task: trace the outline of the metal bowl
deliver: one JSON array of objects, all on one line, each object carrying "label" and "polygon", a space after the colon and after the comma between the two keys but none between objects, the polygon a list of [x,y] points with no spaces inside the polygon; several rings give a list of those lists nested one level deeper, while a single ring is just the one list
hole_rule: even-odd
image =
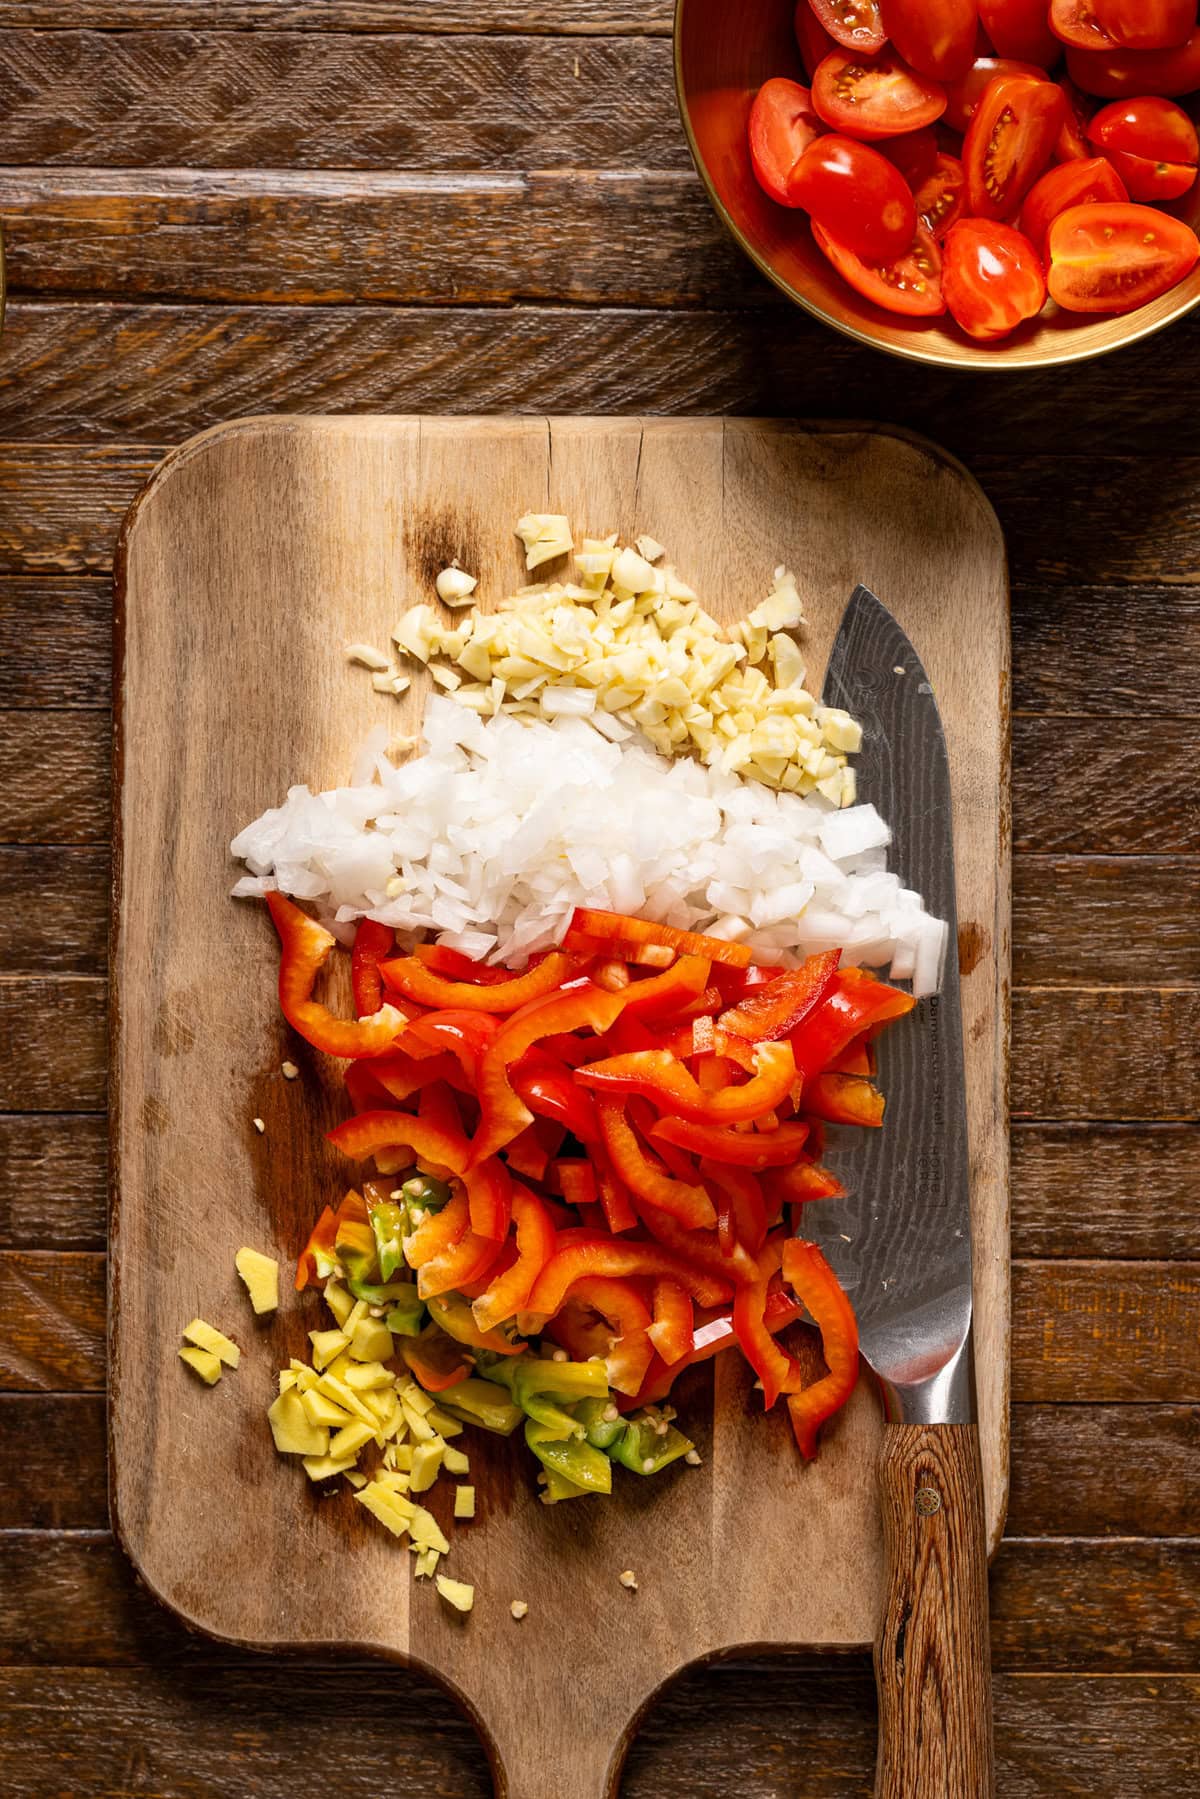
[{"label": "metal bowl", "polygon": [[693,156],[720,219],[759,269],[801,307],[852,338],[914,361],[957,367],[1007,369],[1045,366],[1087,359],[1138,340],[1189,312],[1200,300],[1200,266],[1171,291],[1133,313],[1117,316],[1071,315],[1051,305],[994,347],[977,345],[948,318],[905,320],[862,299],[841,280],[818,248],[804,218],[768,200],[753,176],[747,144],[747,124],[754,93],[768,77],[783,75],[807,83],[792,30],[793,0],[676,0],[675,63],[678,102]]}]

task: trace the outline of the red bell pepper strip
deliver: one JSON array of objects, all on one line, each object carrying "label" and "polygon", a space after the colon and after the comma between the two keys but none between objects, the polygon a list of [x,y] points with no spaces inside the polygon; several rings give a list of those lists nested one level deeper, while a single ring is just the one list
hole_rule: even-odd
[{"label": "red bell pepper strip", "polygon": [[805,1081],[801,1105],[805,1112],[828,1122],[873,1127],[882,1126],[885,1108],[885,1096],[868,1080],[860,1076],[835,1073],[825,1073]]},{"label": "red bell pepper strip", "polygon": [[814,1384],[788,1397],[788,1407],[796,1440],[802,1454],[809,1460],[816,1454],[818,1432],[823,1422],[844,1405],[854,1389],[859,1373],[858,1325],[850,1302],[819,1247],[813,1242],[790,1238],[782,1246],[783,1279],[791,1285],[819,1327],[828,1373]]},{"label": "red bell pepper strip", "polygon": [[419,1057],[447,1051],[455,1057],[474,1088],[478,1081],[479,1066],[483,1055],[500,1028],[500,1021],[486,1014],[460,1009],[425,1013],[405,1030],[401,1048]]},{"label": "red bell pepper strip", "polygon": [[564,941],[564,948],[590,953],[617,945],[626,945],[635,950],[648,946],[659,946],[740,968],[747,966],[752,958],[749,946],[729,942],[725,940],[607,911],[576,907]]},{"label": "red bell pepper strip", "polygon": [[669,1215],[643,1202],[639,1202],[638,1211],[647,1233],[665,1249],[711,1277],[727,1284],[741,1284],[754,1281],[757,1272],[754,1258],[738,1244],[730,1255],[723,1253],[715,1231],[689,1230]]},{"label": "red bell pepper strip", "polygon": [[630,1191],[615,1169],[603,1137],[589,1147],[596,1175],[598,1199],[608,1229],[614,1236],[632,1230],[638,1222]]},{"label": "red bell pepper strip", "polygon": [[431,1323],[417,1337],[401,1341],[401,1355],[409,1369],[423,1388],[430,1392],[444,1392],[466,1379],[472,1371],[473,1361],[464,1348],[435,1325]]},{"label": "red bell pepper strip", "polygon": [[549,1211],[542,1200],[521,1183],[514,1182],[512,1188],[512,1213],[516,1236],[517,1257],[511,1266],[498,1273],[483,1294],[475,1300],[472,1309],[476,1324],[483,1331],[490,1330],[512,1318],[523,1306],[538,1276],[554,1255],[556,1244],[556,1233]]},{"label": "red bell pepper strip", "polygon": [[576,1083],[572,1070],[543,1051],[535,1049],[527,1053],[513,1069],[510,1076],[512,1087],[531,1112],[538,1116],[558,1122],[582,1143],[594,1142],[600,1132],[594,1103],[590,1094]]},{"label": "red bell pepper strip", "polygon": [[491,1157],[469,1169],[463,1177],[468,1196],[470,1227],[478,1236],[501,1242],[507,1234],[511,1213],[511,1178],[506,1167],[498,1158]]},{"label": "red bell pepper strip", "polygon": [[677,1279],[700,1305],[714,1305],[730,1293],[731,1280],[717,1281],[699,1269],[653,1243],[595,1237],[584,1231],[560,1233],[556,1252],[539,1276],[522,1310],[522,1315],[541,1321],[556,1314],[577,1281],[596,1275],[622,1279],[633,1277]]},{"label": "red bell pepper strip", "polygon": [[700,996],[707,987],[711,963],[707,957],[683,954],[667,971],[633,983],[626,987],[626,1013],[645,1019],[666,1017]]},{"label": "red bell pepper strip", "polygon": [[631,1192],[692,1228],[709,1228],[716,1222],[716,1214],[711,1200],[703,1185],[683,1183],[672,1177],[659,1159],[644,1148],[629,1120],[625,1106],[619,1102],[602,1099],[598,1108],[601,1132],[613,1169]]},{"label": "red bell pepper strip", "polygon": [[434,1082],[422,1087],[419,1093],[417,1115],[422,1123],[431,1127],[447,1140],[466,1146],[461,1114],[456,1099],[449,1085],[443,1082]]},{"label": "red bell pepper strip", "polygon": [[364,917],[357,926],[351,956],[351,979],[355,1008],[359,1018],[377,1013],[384,1003],[384,990],[379,964],[391,954],[395,944],[395,934],[393,928]]},{"label": "red bell pepper strip", "polygon": [[503,1147],[503,1153],[510,1168],[530,1179],[539,1181],[543,1179],[551,1158],[538,1136],[534,1121]]},{"label": "red bell pepper strip", "polygon": [[605,959],[591,968],[589,978],[598,986],[609,991],[621,991],[631,985],[632,976],[625,961],[617,959]]},{"label": "red bell pepper strip", "polygon": [[795,1064],[789,1042],[760,1044],[755,1050],[756,1072],[746,1083],[706,1094],[697,1080],[669,1051],[653,1050],[618,1056],[582,1066],[578,1071],[579,1081],[609,1093],[640,1093],[651,1099],[662,1112],[673,1113],[703,1124],[727,1124],[750,1121],[785,1100],[795,1077]]},{"label": "red bell pepper strip", "polygon": [[865,1036],[854,1040],[846,1050],[834,1060],[827,1072],[834,1072],[871,1077],[876,1074],[876,1059],[872,1046]]},{"label": "red bell pepper strip", "polygon": [[642,1139],[661,1159],[673,1176],[686,1184],[697,1185],[700,1179],[696,1162],[682,1149],[671,1142],[656,1138],[651,1142],[653,1127],[658,1119],[658,1114],[647,1099],[634,1095],[627,1100],[626,1109],[630,1120]]},{"label": "red bell pepper strip", "polygon": [[431,971],[451,981],[496,985],[506,982],[512,978],[510,970],[473,959],[445,945],[424,942],[416,945],[413,952],[414,956]]},{"label": "red bell pepper strip", "polygon": [[783,973],[766,985],[753,990],[735,1006],[721,1015],[718,1026],[722,1031],[756,1042],[788,1036],[828,993],[837,974],[841,950],[832,951],[808,957],[801,967]]},{"label": "red bell pepper strip", "polygon": [[359,1105],[359,1097],[370,1093],[373,1085],[382,1095],[385,1105],[389,1100],[401,1106],[415,1093],[437,1081],[445,1081],[462,1093],[474,1092],[455,1057],[443,1052],[427,1058],[414,1059],[402,1050],[395,1052],[353,1064],[345,1071],[345,1085],[357,1109],[370,1109]]},{"label": "red bell pepper strip", "polygon": [[791,1168],[769,1172],[765,1177],[765,1184],[771,1193],[778,1196],[782,1203],[800,1204],[815,1200],[845,1196],[846,1188],[830,1171],[818,1163],[799,1161]]},{"label": "red bell pepper strip", "polygon": [[654,1353],[654,1348],[647,1333],[652,1323],[652,1314],[643,1297],[627,1279],[592,1276],[578,1280],[571,1289],[572,1300],[599,1313],[608,1323],[614,1339],[604,1353],[610,1386],[628,1395],[637,1392]]},{"label": "red bell pepper strip", "polygon": [[546,1037],[587,1028],[598,1034],[610,1029],[624,1006],[624,995],[609,993],[588,984],[543,998],[508,1019],[481,1059],[478,1089],[481,1117],[471,1148],[472,1160],[478,1161],[504,1147],[532,1121],[533,1115],[511,1085],[510,1070],[535,1043]]},{"label": "red bell pepper strip", "polygon": [[654,1282],[652,1303],[653,1321],[647,1332],[650,1341],[661,1360],[669,1366],[692,1354],[694,1347],[694,1312],[691,1297],[679,1282],[670,1278],[662,1278]]},{"label": "red bell pepper strip", "polygon": [[780,1269],[784,1241],[778,1237],[768,1241],[757,1256],[758,1277],[754,1282],[738,1288],[734,1297],[733,1320],[739,1343],[747,1359],[762,1382],[765,1408],[770,1410],[781,1393],[799,1392],[802,1379],[798,1361],[778,1345],[767,1326],[765,1314],[770,1283]]},{"label": "red bell pepper strip", "polygon": [[389,987],[422,1004],[433,1008],[474,1010],[495,1014],[512,1013],[534,999],[543,997],[557,990],[579,966],[578,960],[561,952],[554,952],[525,972],[496,984],[448,980],[434,972],[415,956],[394,959],[381,964],[382,977]]},{"label": "red bell pepper strip", "polygon": [[714,1161],[756,1170],[790,1165],[796,1161],[809,1136],[809,1125],[802,1123],[785,1124],[770,1133],[742,1131],[730,1128],[699,1125],[692,1121],[663,1116],[650,1127],[650,1136],[664,1144],[673,1144]]},{"label": "red bell pepper strip", "polygon": [[724,1253],[731,1254],[734,1243],[739,1243],[755,1256],[761,1249],[767,1237],[767,1207],[761,1186],[750,1168],[730,1166],[704,1158],[701,1162],[702,1175],[717,1195],[718,1240]]},{"label": "red bell pepper strip", "polygon": [[798,1070],[806,1077],[816,1075],[829,1067],[864,1030],[877,1028],[908,1013],[916,1003],[912,996],[890,987],[859,968],[839,969],[825,997],[792,1034],[792,1043]]},{"label": "red bell pepper strip", "polygon": [[406,1240],[404,1246],[406,1260],[411,1268],[419,1268],[459,1242],[470,1227],[469,1202],[465,1188],[458,1188],[445,1205],[438,1210],[427,1212],[415,1231]]},{"label": "red bell pepper strip", "polygon": [[353,1062],[348,1065],[343,1078],[346,1092],[356,1113],[396,1106],[400,1104],[394,1097],[370,1071],[373,1060],[392,1060],[383,1057]]},{"label": "red bell pepper strip", "polygon": [[380,1151],[401,1147],[411,1149],[420,1163],[429,1172],[443,1168],[454,1174],[462,1174],[467,1158],[467,1145],[461,1134],[456,1138],[443,1132],[425,1120],[397,1111],[376,1111],[361,1114],[346,1121],[327,1134],[328,1141],[352,1158],[361,1161],[378,1155]]},{"label": "red bell pepper strip", "polygon": [[[722,1312],[695,1325],[693,1350],[674,1365],[669,1365],[657,1354],[637,1395],[630,1399],[621,1396],[616,1402],[622,1411],[658,1402],[667,1396],[678,1377],[689,1367],[712,1358],[719,1353],[736,1345],[738,1341],[731,1312]],[[773,1335],[795,1322],[804,1308],[781,1288],[769,1291],[764,1317],[767,1329]]]},{"label": "red bell pepper strip", "polygon": [[417,1272],[418,1296],[424,1300],[460,1288],[463,1282],[471,1283],[483,1278],[495,1263],[501,1247],[496,1240],[481,1236],[469,1228],[455,1242],[421,1264]]},{"label": "red bell pepper strip", "polygon": [[318,1254],[326,1261],[332,1260],[337,1230],[337,1216],[331,1206],[325,1205],[298,1260],[295,1281],[295,1290],[302,1291],[310,1284],[316,1284],[320,1279],[317,1263]]},{"label": "red bell pepper strip", "polygon": [[312,998],[316,977],[336,945],[333,936],[279,892],[273,891],[264,896],[282,944],[278,983],[280,1006],[289,1024],[313,1046],[331,1055],[346,1059],[379,1055],[390,1049],[407,1022],[404,1012],[388,1004],[368,1018],[356,1021],[338,1019],[323,1005]]},{"label": "red bell pepper strip", "polygon": [[546,1179],[551,1191],[559,1195],[571,1206],[598,1204],[598,1192],[595,1168],[590,1161],[580,1158],[561,1158],[552,1161],[548,1170]]}]

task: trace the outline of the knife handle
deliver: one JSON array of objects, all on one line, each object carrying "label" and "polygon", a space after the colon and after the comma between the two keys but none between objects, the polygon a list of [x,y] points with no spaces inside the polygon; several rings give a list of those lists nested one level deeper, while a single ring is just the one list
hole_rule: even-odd
[{"label": "knife handle", "polygon": [[976,1424],[887,1424],[878,1465],[885,1551],[885,1604],[874,1652],[880,1725],[875,1799],[993,1799],[994,1770],[985,1523],[979,1438]]}]

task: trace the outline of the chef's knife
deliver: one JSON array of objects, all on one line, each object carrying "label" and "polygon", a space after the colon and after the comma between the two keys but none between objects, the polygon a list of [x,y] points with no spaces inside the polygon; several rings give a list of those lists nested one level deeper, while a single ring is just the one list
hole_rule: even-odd
[{"label": "chef's knife", "polygon": [[879,1038],[879,1078],[888,1103],[882,1131],[855,1131],[837,1148],[837,1166],[848,1196],[813,1207],[804,1220],[844,1282],[858,1316],[863,1356],[880,1381],[886,1421],[878,1471],[886,1556],[885,1598],[875,1651],[880,1720],[876,1799],[990,1799],[994,1788],[984,1512],[972,1359],[972,1281],[969,1162],[960,1008],[950,774],[946,745],[931,684],[911,642],[881,602],[861,585],[852,596],[837,634],[824,684],[823,703],[848,710],[864,727],[863,747],[857,762],[860,798],[874,803],[892,828],[889,864],[949,928],[940,988]]}]

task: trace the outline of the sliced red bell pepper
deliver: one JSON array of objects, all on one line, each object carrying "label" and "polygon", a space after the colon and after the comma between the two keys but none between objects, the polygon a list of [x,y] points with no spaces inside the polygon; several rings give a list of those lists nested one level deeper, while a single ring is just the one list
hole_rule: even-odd
[{"label": "sliced red bell pepper", "polygon": [[317,976],[336,944],[332,935],[279,892],[273,891],[264,896],[282,945],[278,982],[280,1006],[289,1024],[313,1046],[333,1056],[346,1059],[377,1056],[390,1049],[407,1022],[404,1012],[388,1004],[369,1017],[355,1021],[337,1019],[325,1006],[311,997]]},{"label": "sliced red bell pepper", "polygon": [[767,1236],[767,1208],[762,1189],[750,1168],[731,1166],[704,1158],[701,1162],[701,1171],[711,1190],[715,1190],[718,1224],[718,1240],[724,1253],[731,1254],[734,1243],[739,1243],[754,1256],[761,1250]]},{"label": "sliced red bell pepper", "polygon": [[540,1049],[533,1049],[512,1069],[510,1079],[514,1090],[532,1113],[559,1122],[582,1143],[594,1142],[599,1133],[594,1103],[590,1094],[575,1082],[573,1070]]},{"label": "sliced red bell pepper", "polygon": [[610,1029],[624,1006],[623,995],[605,992],[587,983],[582,986],[546,997],[510,1017],[485,1052],[480,1065],[478,1095],[482,1115],[470,1150],[474,1161],[503,1148],[532,1121],[532,1113],[512,1087],[510,1071],[535,1043],[546,1037],[585,1028],[599,1034]]},{"label": "sliced red bell pepper", "polygon": [[402,1147],[411,1149],[422,1167],[429,1173],[443,1168],[454,1174],[462,1174],[467,1158],[467,1145],[460,1132],[457,1137],[443,1132],[425,1120],[397,1111],[364,1112],[346,1121],[327,1134],[328,1141],[352,1158],[361,1161],[378,1155],[381,1151]]},{"label": "sliced red bell pepper", "polygon": [[802,1161],[787,1169],[770,1171],[765,1178],[765,1184],[783,1203],[800,1204],[815,1200],[846,1196],[845,1186],[827,1169],[818,1163]]},{"label": "sliced red bell pepper", "polygon": [[384,1003],[384,988],[378,965],[392,953],[395,943],[395,934],[393,928],[364,917],[357,926],[351,956],[351,979],[355,1008],[359,1018],[377,1013]]},{"label": "sliced red bell pepper", "polygon": [[792,1034],[792,1043],[798,1070],[806,1077],[822,1073],[864,1031],[877,1028],[909,1012],[916,1003],[912,996],[889,986],[859,968],[843,968],[837,972],[825,996]]},{"label": "sliced red bell pepper", "polygon": [[572,1300],[601,1314],[610,1327],[613,1339],[604,1352],[610,1386],[628,1395],[638,1391],[654,1352],[648,1333],[652,1321],[652,1314],[643,1297],[629,1280],[591,1275],[577,1281],[570,1290]]},{"label": "sliced red bell pepper", "polygon": [[481,1236],[469,1228],[455,1242],[421,1264],[417,1272],[418,1297],[426,1300],[434,1296],[459,1289],[464,1282],[471,1283],[482,1279],[496,1262],[501,1245],[494,1239]]},{"label": "sliced red bell pepper", "polygon": [[561,952],[554,952],[521,974],[496,984],[448,980],[434,972],[415,956],[394,959],[381,964],[381,973],[388,987],[419,1003],[433,1008],[474,1010],[495,1014],[512,1013],[534,999],[543,997],[557,990],[579,967],[578,960]]},{"label": "sliced red bell pepper", "polygon": [[412,954],[432,972],[449,981],[496,985],[509,981],[512,977],[510,970],[473,959],[445,945],[425,942],[416,945]]},{"label": "sliced red bell pepper", "polygon": [[589,1147],[596,1176],[598,1198],[607,1227],[612,1234],[617,1235],[634,1229],[638,1221],[630,1191],[615,1169],[606,1144],[602,1137]]},{"label": "sliced red bell pepper", "polygon": [[788,1397],[788,1407],[798,1447],[808,1460],[816,1454],[818,1432],[823,1422],[844,1405],[856,1386],[859,1370],[859,1344],[857,1322],[850,1302],[817,1244],[791,1237],[782,1248],[783,1279],[791,1285],[819,1327],[828,1373],[814,1384]]},{"label": "sliced red bell pepper", "polygon": [[692,1228],[709,1228],[717,1221],[714,1207],[703,1185],[680,1182],[670,1175],[660,1159],[644,1148],[628,1117],[625,1106],[621,1102],[602,1099],[597,1109],[604,1141],[612,1167],[631,1192]]},{"label": "sliced red bell pepper", "polygon": [[876,1058],[871,1044],[865,1036],[856,1039],[834,1061],[827,1072],[834,1072],[871,1077],[876,1073]]},{"label": "sliced red bell pepper", "polygon": [[725,940],[607,911],[577,907],[563,941],[565,948],[594,953],[612,945],[626,945],[635,950],[650,946],[659,946],[740,968],[747,966],[752,958],[749,946],[729,942]]},{"label": "sliced red bell pepper", "polygon": [[352,1065],[346,1070],[345,1085],[357,1107],[357,1094],[369,1092],[369,1083],[374,1081],[386,1099],[402,1105],[415,1093],[437,1081],[444,1081],[462,1093],[474,1092],[456,1057],[444,1052],[416,1060],[402,1051],[395,1052]]},{"label": "sliced red bell pepper", "polygon": [[419,1057],[443,1051],[453,1055],[474,1087],[477,1083],[481,1058],[500,1029],[500,1021],[485,1013],[451,1009],[427,1013],[412,1023],[404,1033],[401,1048]]},{"label": "sliced red bell pepper", "polygon": [[700,1185],[699,1169],[694,1159],[681,1148],[671,1142],[652,1137],[653,1127],[658,1120],[658,1115],[651,1103],[643,1097],[633,1095],[625,1102],[629,1119],[646,1145],[658,1155],[674,1177],[688,1185]]},{"label": "sliced red bell pepper", "polygon": [[877,1127],[883,1124],[886,1097],[869,1080],[860,1076],[835,1073],[825,1073],[805,1081],[801,1106],[806,1113],[832,1123]]},{"label": "sliced red bell pepper", "polygon": [[538,1136],[535,1120],[504,1146],[502,1153],[511,1169],[529,1179],[542,1181],[551,1158]]},{"label": "sliced red bell pepper", "polygon": [[632,976],[626,962],[614,958],[600,961],[591,968],[589,978],[598,986],[609,991],[621,991],[629,987],[632,981]]},{"label": "sliced red bell pepper", "polygon": [[[605,1048],[612,1053],[625,1054],[664,1047],[663,1038],[654,1034],[640,1019],[623,1010],[605,1036]],[[585,1062],[590,1058],[585,1057],[581,1060]]]},{"label": "sliced red bell pepper", "polygon": [[693,1353],[694,1346],[694,1309],[691,1297],[679,1282],[670,1278],[661,1278],[654,1282],[652,1307],[653,1321],[647,1333],[654,1350],[664,1363],[670,1367]]},{"label": "sliced red bell pepper", "polygon": [[739,1288],[735,1294],[733,1312],[734,1327],[743,1352],[763,1384],[764,1406],[770,1410],[781,1392],[788,1393],[799,1391],[802,1377],[797,1360],[780,1347],[767,1327],[765,1314],[770,1284],[780,1268],[784,1242],[778,1237],[766,1243],[757,1256],[758,1277],[755,1282]]},{"label": "sliced red bell pepper", "polygon": [[639,1202],[638,1211],[647,1233],[665,1249],[716,1280],[737,1284],[754,1282],[757,1273],[755,1259],[738,1244],[729,1256],[723,1252],[715,1231],[690,1230],[671,1216],[644,1202]]},{"label": "sliced red bell pepper", "polygon": [[[658,1402],[667,1396],[676,1380],[687,1368],[712,1358],[719,1353],[736,1345],[738,1341],[731,1312],[721,1312],[714,1317],[695,1323],[693,1351],[673,1365],[669,1365],[657,1353],[649,1368],[641,1389],[632,1399],[618,1397],[617,1404],[622,1411]],[[782,1289],[772,1289],[768,1295],[764,1317],[767,1330],[774,1335],[796,1320],[803,1312],[800,1303]]]},{"label": "sliced red bell pepper", "polygon": [[405,1258],[410,1267],[418,1269],[459,1242],[470,1227],[469,1200],[464,1186],[452,1192],[450,1200],[440,1209],[427,1212],[415,1231],[404,1242]]},{"label": "sliced red bell pepper", "polygon": [[809,1126],[803,1123],[786,1124],[769,1133],[744,1131],[726,1127],[701,1125],[685,1119],[662,1117],[651,1126],[650,1136],[664,1144],[673,1144],[714,1161],[755,1170],[790,1165],[796,1161],[808,1138]]},{"label": "sliced red bell pepper", "polygon": [[521,1309],[539,1275],[555,1254],[556,1231],[545,1203],[520,1182],[514,1182],[512,1188],[512,1213],[516,1236],[517,1256],[512,1265],[498,1273],[483,1294],[475,1300],[472,1309],[477,1326],[486,1332],[506,1322]]},{"label": "sliced red bell pepper", "polygon": [[371,1071],[375,1061],[393,1060],[390,1056],[351,1062],[347,1067],[343,1078],[346,1092],[356,1113],[401,1105]]},{"label": "sliced red bell pepper", "polygon": [[610,1093],[640,1093],[651,1099],[660,1110],[706,1124],[728,1124],[753,1120],[785,1099],[795,1077],[795,1064],[789,1042],[760,1044],[755,1050],[756,1072],[747,1082],[706,1094],[694,1076],[668,1051],[652,1050],[617,1056],[581,1067],[577,1072],[580,1082]]},{"label": "sliced red bell pepper", "polygon": [[320,1279],[317,1263],[318,1255],[327,1262],[333,1259],[337,1228],[337,1215],[330,1206],[325,1205],[298,1259],[295,1281],[295,1290],[302,1291],[310,1284],[316,1284]]},{"label": "sliced red bell pepper", "polygon": [[718,1281],[654,1243],[597,1237],[582,1231],[561,1232],[555,1254],[541,1272],[522,1310],[522,1314],[541,1321],[557,1312],[576,1282],[593,1275],[622,1279],[639,1276],[652,1279],[664,1276],[678,1280],[700,1305],[715,1305],[730,1293],[732,1280]]},{"label": "sliced red bell pepper", "polygon": [[401,1355],[413,1375],[425,1390],[431,1392],[444,1392],[466,1379],[472,1371],[473,1361],[468,1352],[435,1324],[429,1324],[417,1337],[401,1340]]},{"label": "sliced red bell pepper", "polygon": [[626,1013],[643,1019],[664,1018],[696,999],[705,991],[712,963],[706,956],[682,955],[671,967],[662,973],[637,981],[626,987]]},{"label": "sliced red bell pepper", "polygon": [[833,950],[809,957],[798,969],[786,971],[767,984],[750,992],[734,1007],[722,1014],[719,1021],[719,1029],[752,1042],[775,1039],[789,1035],[828,993],[837,973],[841,951]]},{"label": "sliced red bell pepper", "polygon": [[468,1196],[470,1227],[478,1236],[498,1241],[503,1240],[507,1234],[511,1213],[511,1179],[507,1167],[497,1158],[491,1157],[467,1170],[463,1178]]},{"label": "sliced red bell pepper", "polygon": [[547,1172],[546,1181],[551,1191],[557,1194],[573,1206],[598,1203],[598,1192],[595,1169],[591,1162],[582,1158],[560,1158],[552,1161]]}]

